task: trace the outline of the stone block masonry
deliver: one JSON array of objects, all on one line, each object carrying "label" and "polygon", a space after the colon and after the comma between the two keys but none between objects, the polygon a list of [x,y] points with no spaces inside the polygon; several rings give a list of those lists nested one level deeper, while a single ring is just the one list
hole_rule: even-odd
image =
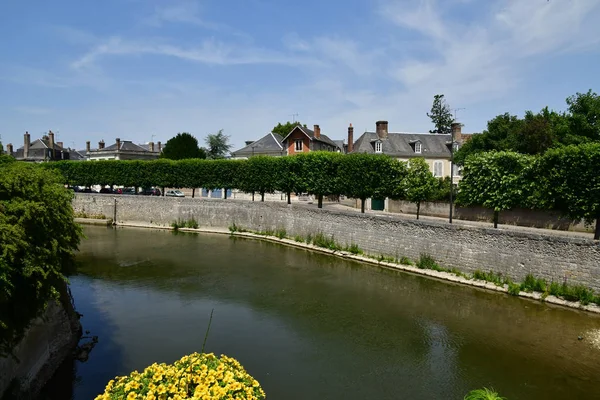
[{"label": "stone block masonry", "polygon": [[405,256],[417,261],[421,254],[430,254],[442,267],[454,267],[462,271],[471,273],[476,270],[491,271],[507,276],[516,281],[521,281],[530,273],[538,278],[561,283],[565,281],[572,285],[582,284],[600,293],[600,244],[588,238],[545,234],[543,230],[528,232],[455,225],[439,222],[413,220],[398,216],[366,214],[324,209],[318,209],[316,205],[296,204],[289,205],[277,202],[253,202],[237,200],[203,199],[130,196],[115,196],[95,194],[77,194],[73,203],[75,210],[89,214],[103,214],[110,218],[116,215],[117,223],[133,222],[161,226],[167,226],[177,219],[188,220],[194,217],[200,227],[227,228],[234,224],[249,230],[260,231],[284,229],[289,237],[320,233],[333,237],[341,245],[357,244],[366,253],[396,257]]}]

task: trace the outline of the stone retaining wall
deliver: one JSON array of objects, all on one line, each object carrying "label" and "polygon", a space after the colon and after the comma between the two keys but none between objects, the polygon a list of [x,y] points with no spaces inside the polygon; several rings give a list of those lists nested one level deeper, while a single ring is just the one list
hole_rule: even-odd
[{"label": "stone retaining wall", "polygon": [[319,209],[314,205],[231,200],[98,195],[92,194],[77,194],[73,204],[76,211],[92,214],[103,214],[108,218],[116,217],[116,222],[133,222],[165,226],[178,219],[196,219],[201,227],[228,228],[234,224],[253,231],[285,229],[289,237],[319,233],[332,236],[342,245],[355,244],[368,253],[399,257],[405,256],[414,260],[424,253],[431,255],[444,267],[454,267],[465,272],[472,272],[476,270],[492,271],[506,275],[517,281],[521,281],[529,273],[549,281],[567,282],[571,284],[582,284],[600,292],[600,243],[585,238],[544,234],[544,232],[527,232],[463,226],[431,221],[419,221],[398,216],[385,216]]},{"label": "stone retaining wall", "polygon": [[[18,345],[13,350],[15,357],[0,358],[0,398],[36,398],[39,392],[66,358],[74,351],[81,335],[81,326],[78,318],[70,302],[65,285],[60,302],[54,300],[50,301],[42,316],[33,321]],[[11,393],[5,393],[15,378],[18,383],[16,387],[11,387]]]}]

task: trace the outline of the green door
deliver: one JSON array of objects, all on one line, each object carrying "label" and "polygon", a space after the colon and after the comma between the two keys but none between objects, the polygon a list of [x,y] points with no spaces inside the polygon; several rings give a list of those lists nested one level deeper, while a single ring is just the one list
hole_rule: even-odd
[{"label": "green door", "polygon": [[371,209],[374,210],[379,211],[383,211],[385,206],[385,199],[381,198],[373,198],[371,201]]}]

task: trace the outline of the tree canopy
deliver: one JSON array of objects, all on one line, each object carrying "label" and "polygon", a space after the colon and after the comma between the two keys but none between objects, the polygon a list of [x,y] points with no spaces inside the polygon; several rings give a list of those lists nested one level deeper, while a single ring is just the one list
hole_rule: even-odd
[{"label": "tree canopy", "polygon": [[405,196],[408,201],[416,203],[417,207],[417,219],[419,219],[420,209],[421,202],[430,201],[439,189],[440,184],[438,179],[434,177],[425,159],[421,157],[410,159],[408,163],[408,169],[406,179],[406,192]]},{"label": "tree canopy", "polygon": [[536,182],[538,189],[539,206],[560,211],[564,215],[576,220],[584,219],[586,223],[591,224],[595,221],[595,239],[600,241],[600,174],[597,170],[600,166],[600,143],[591,143],[577,146],[568,146],[551,150],[545,153],[540,159],[537,167]]},{"label": "tree canopy", "polygon": [[523,118],[507,113],[499,115],[488,122],[486,130],[480,134],[475,135],[458,150],[455,155],[456,164],[462,164],[470,154],[492,151],[512,151],[524,154],[542,154],[552,148],[595,141],[600,141],[600,96],[590,90],[586,94],[578,93],[566,99],[568,109],[564,112],[559,112],[544,108],[537,113],[526,111]]},{"label": "tree canopy", "polygon": [[287,121],[285,124],[279,123],[271,130],[272,133],[277,134],[282,137],[282,138],[287,136],[293,129],[294,127],[298,126],[302,126],[306,127],[306,123],[304,125],[299,122],[293,122]]},{"label": "tree canopy", "polygon": [[225,158],[232,146],[229,142],[229,136],[224,134],[222,129],[215,134],[210,134],[205,138],[205,142],[207,146],[206,152],[208,159],[220,159]]},{"label": "tree canopy", "polygon": [[451,133],[451,125],[454,120],[450,107],[446,102],[443,94],[435,94],[431,110],[427,115],[431,120],[435,128],[429,132],[433,133],[444,134]]},{"label": "tree canopy", "polygon": [[337,184],[339,192],[353,198],[357,198],[361,200],[361,212],[365,213],[365,200],[370,197],[380,198],[391,197],[397,194],[398,188],[402,186],[402,181],[406,174],[406,164],[403,162],[399,162],[386,155],[372,155],[356,153],[343,156],[339,159],[339,168],[337,176],[338,181]]},{"label": "tree canopy", "polygon": [[64,291],[65,277],[74,267],[73,255],[77,249],[82,233],[78,224],[73,221],[72,196],[64,187],[59,173],[34,165],[16,162],[0,163],[0,357],[8,354],[34,318],[40,315],[49,299],[59,297],[59,293]]},{"label": "tree canopy", "polygon": [[168,140],[163,150],[162,151],[161,158],[176,160],[198,158],[202,159],[206,158],[205,150],[199,147],[197,139],[189,133],[183,132],[184,133],[179,133],[174,137]]},{"label": "tree canopy", "polygon": [[497,227],[499,212],[517,207],[526,207],[530,204],[534,191],[535,182],[533,178],[533,157],[513,152],[489,152],[470,156],[464,164],[463,177],[460,182],[457,203],[464,205],[476,205],[491,208],[494,212],[494,227]]}]

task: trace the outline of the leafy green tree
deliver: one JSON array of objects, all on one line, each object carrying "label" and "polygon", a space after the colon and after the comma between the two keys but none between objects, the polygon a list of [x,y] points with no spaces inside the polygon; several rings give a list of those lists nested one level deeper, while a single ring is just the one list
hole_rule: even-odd
[{"label": "leafy green tree", "polygon": [[265,193],[272,193],[276,190],[277,180],[277,158],[268,156],[254,156],[245,161],[243,165],[241,174],[242,178],[240,185],[240,189],[246,192],[257,192],[261,194],[261,201],[264,201]]},{"label": "leafy green tree", "polygon": [[2,143],[0,140],[0,155],[3,155],[4,153],[4,148]]},{"label": "leafy green tree", "polygon": [[541,157],[536,168],[536,176],[539,193],[540,206],[560,211],[564,215],[575,220],[583,220],[590,225],[595,222],[595,231],[594,236],[595,240],[600,240],[600,175],[598,171],[600,166],[600,143],[589,143],[577,146],[568,146],[550,150]]},{"label": "leafy green tree", "polygon": [[206,151],[208,159],[221,159],[225,157],[230,150],[232,146],[229,142],[230,137],[224,134],[222,129],[215,134],[210,134],[205,138],[205,142],[207,146],[207,150]]},{"label": "leafy green tree", "polygon": [[339,162],[342,156],[341,154],[329,152],[317,152],[319,151],[295,155],[301,164],[302,175],[306,182],[306,186],[308,193],[317,196],[318,204],[318,208],[322,208],[323,204],[323,196],[334,194],[339,194],[338,179],[338,174]]},{"label": "leafy green tree", "polygon": [[276,184],[275,183],[276,190],[286,193],[287,203],[291,205],[291,193],[301,193],[306,192],[306,183],[302,171],[302,164],[297,156],[289,156],[287,157],[280,157],[276,158],[276,178],[275,176]]},{"label": "leafy green tree", "polygon": [[168,140],[163,150],[160,158],[164,158],[174,160],[188,159],[197,158],[202,159],[206,158],[206,153],[203,149],[199,147],[197,139],[189,133],[183,132],[184,133],[179,133],[174,137]]},{"label": "leafy green tree", "polygon": [[366,199],[372,197],[383,198],[392,196],[395,188],[400,183],[399,179],[405,175],[401,173],[404,164],[397,161],[385,155],[376,155],[355,153],[343,156],[339,159],[339,168],[337,176],[338,180],[337,185],[340,193],[352,198],[356,198],[361,200],[361,212],[365,213],[365,205]]},{"label": "leafy green tree", "polygon": [[435,129],[430,131],[430,133],[435,133],[442,134],[451,133],[451,125],[454,120],[450,107],[446,102],[443,94],[438,94],[434,96],[433,104],[430,113],[427,113],[427,115],[431,120],[435,127]]},{"label": "leafy green tree", "polygon": [[279,123],[273,128],[271,132],[280,136],[283,138],[287,136],[296,126],[302,126],[306,127],[306,123],[304,125],[299,122],[293,122],[287,121],[285,124]]},{"label": "leafy green tree", "polygon": [[59,295],[66,294],[66,275],[74,270],[74,254],[77,249],[82,233],[81,228],[74,221],[71,202],[72,196],[63,184],[64,179],[57,171],[17,162],[0,164],[0,356],[6,356],[20,339],[32,320],[41,313],[50,299],[65,299]]},{"label": "leafy green tree", "polygon": [[419,219],[421,202],[428,201],[432,199],[439,187],[439,181],[433,176],[427,163],[424,158],[414,158],[409,160],[408,165],[408,169],[406,177],[406,199],[417,204],[417,219]]},{"label": "leafy green tree", "polygon": [[572,122],[571,130],[578,135],[583,136],[592,140],[600,141],[600,96],[590,90],[586,93],[577,93],[566,100],[572,118]]},{"label": "leafy green tree", "polygon": [[494,228],[498,226],[499,212],[517,207],[525,207],[529,205],[534,192],[535,181],[532,176],[534,157],[512,152],[489,152],[469,156],[464,165],[462,181],[460,181],[457,202],[463,205],[477,205],[490,208],[494,211]]}]

